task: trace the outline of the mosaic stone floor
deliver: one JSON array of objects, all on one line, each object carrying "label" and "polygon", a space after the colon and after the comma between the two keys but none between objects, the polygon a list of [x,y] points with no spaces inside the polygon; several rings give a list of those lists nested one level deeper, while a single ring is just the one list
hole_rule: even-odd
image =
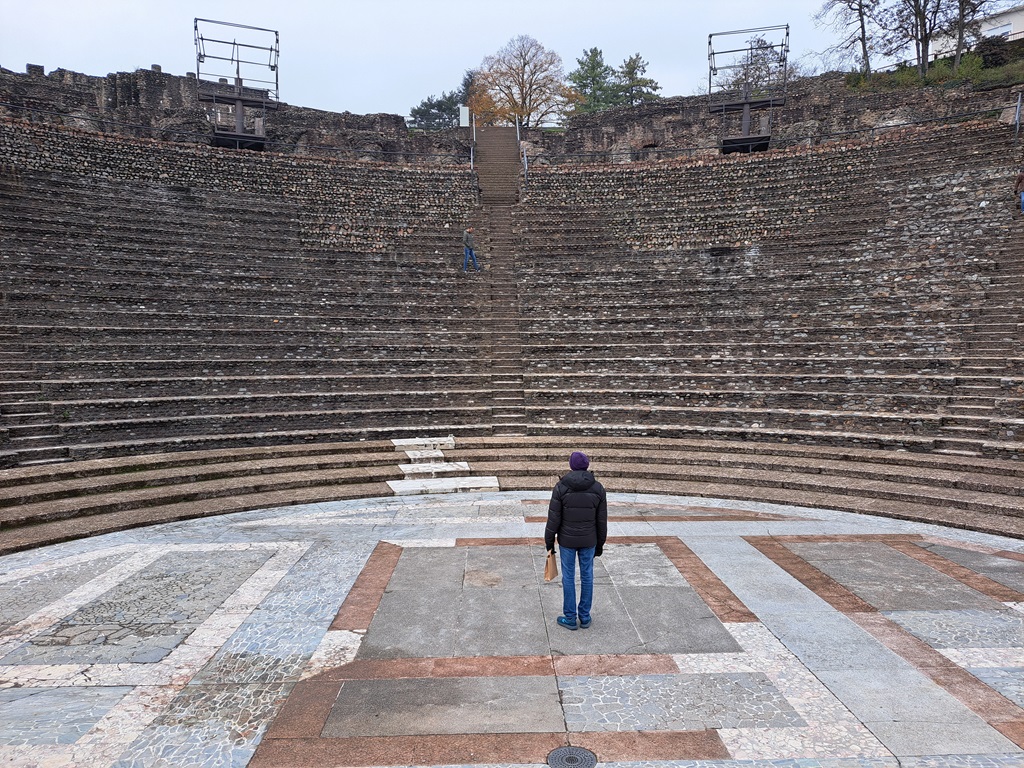
[{"label": "mosaic stone floor", "polygon": [[562,604],[560,584],[544,582],[542,534],[547,493],[520,492],[411,496],[272,509],[111,534],[0,558],[0,766],[311,766],[542,765],[550,749],[569,744],[591,749],[602,765],[815,768],[1024,768],[1024,541],[873,517],[754,503],[627,494],[610,495],[609,543],[597,563],[593,627],[571,633],[553,624]]}]

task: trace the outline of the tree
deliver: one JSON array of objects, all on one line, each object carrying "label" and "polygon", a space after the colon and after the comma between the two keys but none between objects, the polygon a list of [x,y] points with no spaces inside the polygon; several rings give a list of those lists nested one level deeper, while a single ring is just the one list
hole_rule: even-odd
[{"label": "tree", "polygon": [[967,51],[967,43],[969,38],[980,39],[980,20],[993,6],[998,5],[998,0],[950,0],[951,6],[946,27],[943,31],[950,38],[955,40],[955,48],[953,66],[953,72],[956,73],[959,69],[963,53]]},{"label": "tree", "polygon": [[895,0],[879,13],[879,25],[883,30],[884,52],[893,56],[913,44],[917,63],[918,73],[922,78],[927,74],[932,42],[944,27],[950,0]]},{"label": "tree", "polygon": [[602,51],[596,47],[584,52],[582,58],[577,59],[578,67],[567,76],[579,98],[575,111],[586,113],[595,112],[621,103],[620,91],[616,81],[616,71],[604,62]]},{"label": "tree", "polygon": [[616,72],[617,83],[621,101],[631,106],[636,106],[637,104],[658,99],[657,91],[661,90],[660,85],[651,78],[644,77],[648,64],[638,52],[624,60]]},{"label": "tree", "polygon": [[440,98],[431,95],[417,106],[410,109],[410,114],[416,127],[429,129],[450,128],[459,126],[459,107],[468,103],[473,80],[475,74],[473,70],[467,70],[459,88],[450,92],[443,92]]},{"label": "tree", "polygon": [[827,50],[845,57],[858,50],[859,70],[867,77],[871,76],[870,56],[876,49],[877,25],[875,19],[880,0],[825,0],[814,18],[816,26],[828,26],[843,36],[839,42]]},{"label": "tree", "polygon": [[538,125],[564,111],[572,101],[572,93],[565,83],[562,61],[558,54],[547,49],[530,36],[521,35],[512,39],[494,55],[485,58],[474,80],[470,106],[477,115],[493,121],[514,122],[517,117],[524,126]]}]

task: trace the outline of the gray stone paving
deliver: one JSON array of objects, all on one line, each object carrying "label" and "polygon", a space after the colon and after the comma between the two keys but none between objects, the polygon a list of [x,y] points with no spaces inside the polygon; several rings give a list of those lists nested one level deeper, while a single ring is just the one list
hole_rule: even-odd
[{"label": "gray stone paving", "polygon": [[72,744],[87,733],[107,711],[114,707],[130,690],[129,686],[93,688],[30,688],[0,689],[0,745],[28,744],[33,745]]},{"label": "gray stone paving", "polygon": [[1006,608],[994,610],[917,611],[901,611],[883,612],[886,616],[935,648],[997,648],[1020,647],[1024,642],[1024,613]]},{"label": "gray stone paving", "polygon": [[694,675],[646,675],[626,677],[569,677],[558,680],[570,732],[597,731],[702,730],[712,728],[780,728],[806,724],[765,675],[758,673],[730,673]]},{"label": "gray stone paving", "polygon": [[[543,513],[547,493],[519,492],[359,500],[271,509],[110,534],[0,558],[0,764],[14,766],[245,766],[296,681],[355,658],[394,659],[434,656],[669,654],[680,673],[404,681],[374,680],[344,684],[348,693],[332,716],[332,732],[440,733],[510,729],[602,731],[714,728],[734,760],[601,763],[622,768],[739,768],[1024,768],[1024,753],[973,712],[749,545],[741,536],[912,533],[939,538],[920,545],[1019,591],[1024,583],[1024,564],[988,552],[1024,551],[1024,542],[888,519],[729,500],[612,494],[609,502],[649,509],[665,504],[675,516],[685,507],[742,509],[798,517],[783,521],[642,521],[611,524],[612,536],[679,536],[757,618],[757,623],[724,624],[655,544],[611,545],[597,562],[594,625],[586,631],[565,632],[552,624],[561,607],[560,586],[541,581],[543,548],[528,545],[455,547],[456,537],[503,538],[539,537],[544,526],[522,520]],[[798,542],[791,549],[1006,698],[1024,707],[1024,605],[1000,603],[880,543]],[[398,566],[366,635],[327,629],[378,542],[384,540],[403,546]],[[434,720],[422,705],[425,697],[434,703]]]},{"label": "gray stone paving", "polygon": [[465,678],[352,681],[345,684],[326,723],[323,735],[329,737],[377,736],[476,733],[546,733],[563,731],[564,721],[555,678],[534,676],[514,678]]}]

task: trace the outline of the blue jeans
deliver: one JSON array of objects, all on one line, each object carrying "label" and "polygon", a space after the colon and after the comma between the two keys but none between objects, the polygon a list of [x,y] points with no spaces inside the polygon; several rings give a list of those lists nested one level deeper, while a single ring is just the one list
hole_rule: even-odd
[{"label": "blue jeans", "polygon": [[1021,204],[1021,212],[1024,213],[1024,192],[1023,190],[1020,194]]},{"label": "blue jeans", "polygon": [[[560,546],[559,550],[562,573],[563,599],[563,615],[570,621],[578,620],[585,623],[589,621],[593,597],[593,566],[596,547],[581,548],[577,549]],[[575,574],[577,557],[579,561],[581,589],[579,602],[577,607],[575,588]]]},{"label": "blue jeans", "polygon": [[464,258],[463,271],[467,271],[468,265],[471,259],[475,269],[479,272],[479,266],[473,249],[467,246],[463,248],[465,252]]}]

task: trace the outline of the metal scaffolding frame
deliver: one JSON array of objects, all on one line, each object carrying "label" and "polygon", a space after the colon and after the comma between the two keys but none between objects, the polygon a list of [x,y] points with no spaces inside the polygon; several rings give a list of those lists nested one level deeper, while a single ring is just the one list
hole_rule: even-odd
[{"label": "metal scaffolding frame", "polygon": [[[216,145],[248,149],[263,149],[266,140],[265,125],[267,112],[279,108],[279,33],[275,30],[228,22],[197,18],[194,22],[198,100],[213,104],[214,140]],[[247,31],[247,40],[240,42],[237,38],[227,39],[216,32],[220,27]],[[257,52],[266,54],[266,59],[256,59]],[[206,33],[209,25],[213,26],[213,37]],[[247,109],[252,117],[251,125],[247,119]],[[227,123],[221,117],[229,117]]]},{"label": "metal scaffolding frame", "polygon": [[[772,109],[785,104],[788,76],[789,24],[713,33],[708,36],[708,103],[710,113],[722,115],[722,153],[740,151],[748,152],[766,150],[770,142]],[[740,115],[739,134],[726,135],[728,115]],[[765,110],[757,133],[751,130],[752,111]],[[731,40],[743,35],[744,44],[739,46]],[[727,47],[716,49],[716,38]]]}]

